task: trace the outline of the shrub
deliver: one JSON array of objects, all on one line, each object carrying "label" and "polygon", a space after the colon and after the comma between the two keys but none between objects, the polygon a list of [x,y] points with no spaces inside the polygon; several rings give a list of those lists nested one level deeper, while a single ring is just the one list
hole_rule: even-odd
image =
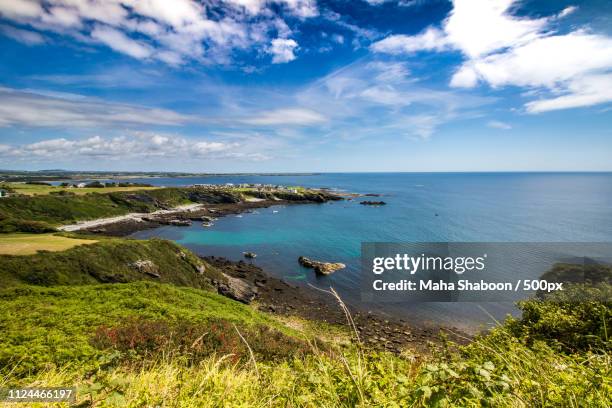
[{"label": "shrub", "polygon": [[123,356],[156,358],[165,355],[182,356],[193,362],[200,361],[214,354],[231,355],[230,362],[246,361],[250,359],[249,346],[257,360],[278,361],[306,354],[309,349],[306,342],[286,335],[275,329],[265,325],[249,326],[242,325],[237,326],[227,320],[219,319],[198,323],[182,320],[171,322],[167,320],[147,320],[135,317],[116,327],[102,326],[98,327],[90,342],[99,349],[112,349],[122,352]]},{"label": "shrub", "polygon": [[574,353],[590,350],[595,351],[610,350],[610,330],[612,326],[612,286],[607,284],[589,285],[581,284],[565,285],[565,289],[547,296],[543,299],[539,298],[531,299],[518,303],[523,315],[520,319],[511,319],[506,323],[513,335],[524,340],[527,344],[531,344],[535,341],[543,341],[558,350],[567,353]]}]

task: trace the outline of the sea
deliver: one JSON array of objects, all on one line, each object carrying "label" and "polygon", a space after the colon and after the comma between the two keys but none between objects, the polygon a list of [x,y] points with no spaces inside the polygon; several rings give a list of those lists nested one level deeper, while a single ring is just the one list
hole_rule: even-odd
[{"label": "sea", "polygon": [[[407,303],[387,302],[383,299],[364,301],[360,286],[362,270],[361,263],[361,245],[365,242],[406,243],[430,242],[531,243],[612,243],[612,173],[324,173],[308,175],[251,175],[131,179],[160,186],[185,186],[195,184],[256,183],[324,188],[345,192],[382,195],[368,199],[386,201],[385,206],[367,206],[358,204],[361,199],[306,205],[280,205],[217,219],[212,227],[204,227],[198,222],[189,227],[165,226],[132,234],[136,238],[159,237],[176,241],[201,255],[223,256],[233,260],[244,260],[243,251],[257,253],[256,259],[249,260],[269,273],[293,284],[327,289],[332,286],[351,307],[425,325],[451,325],[467,331],[479,330],[496,324],[508,314],[519,313],[513,302],[437,302]],[[347,267],[328,276],[317,276],[312,270],[303,268],[296,261],[301,255],[317,260],[345,263]],[[538,257],[534,251],[525,248],[524,254],[516,254],[516,264],[510,265],[504,273],[510,275],[524,264],[524,257]]]}]

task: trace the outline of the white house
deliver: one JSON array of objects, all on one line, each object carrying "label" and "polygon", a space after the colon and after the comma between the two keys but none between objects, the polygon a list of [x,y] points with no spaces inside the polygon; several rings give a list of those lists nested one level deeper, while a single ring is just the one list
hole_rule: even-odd
[{"label": "white house", "polygon": [[86,187],[86,183],[85,183],[81,182],[83,183],[79,183],[75,186],[78,188],[84,188]]}]

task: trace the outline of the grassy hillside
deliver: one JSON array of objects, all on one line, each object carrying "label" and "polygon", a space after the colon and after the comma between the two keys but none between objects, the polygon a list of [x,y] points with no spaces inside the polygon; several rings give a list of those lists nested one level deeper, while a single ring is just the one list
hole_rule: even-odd
[{"label": "grassy hillside", "polygon": [[[206,291],[151,282],[137,282],[126,284],[42,287],[21,285],[0,290],[0,356],[0,379],[10,371],[11,378],[27,375],[45,368],[48,364],[59,365],[72,364],[88,370],[95,368],[113,354],[111,350],[102,350],[112,334],[104,328],[121,327],[128,322],[133,322],[124,333],[133,343],[151,341],[156,336],[170,336],[169,330],[158,330],[170,327],[159,322],[188,322],[199,337],[211,329],[211,321],[226,321],[249,325],[265,325],[273,328],[280,327],[275,321],[249,307],[216,294]],[[138,318],[156,325],[134,324]],[[144,340],[138,340],[144,336],[152,336]],[[120,342],[110,344],[120,346]],[[148,328],[148,334],[142,330]],[[231,337],[233,333],[225,333]]]},{"label": "grassy hillside", "polygon": [[[169,241],[161,240],[137,240],[97,238],[101,240],[94,244],[78,246],[61,252],[45,252],[27,256],[16,256],[4,255],[0,256],[0,288],[24,283],[42,285],[77,285],[101,283],[122,283],[143,280],[200,288],[211,288],[210,279],[221,280],[219,271],[203,262],[189,251]],[[149,261],[139,267],[137,261]]]},{"label": "grassy hillside", "polygon": [[25,196],[17,196],[0,199],[0,232],[14,232],[16,222],[24,220],[42,222],[54,225],[73,223],[77,221],[121,215],[131,212],[150,212],[162,208],[167,208],[193,202],[191,199],[193,191],[189,189],[167,188],[127,193],[94,193],[83,195],[45,195],[29,197]]},{"label": "grassy hillside", "polygon": [[559,338],[538,328],[555,326],[560,315],[573,316],[562,328],[568,334],[585,324],[574,317],[590,321],[586,326],[602,328],[610,322],[609,288],[588,289],[599,293],[592,302],[584,304],[579,314],[574,314],[575,303],[570,292],[560,299],[534,300],[523,303],[521,307],[532,311],[529,318],[513,319],[467,346],[458,347],[448,344],[435,350],[428,356],[416,356],[409,351],[399,356],[368,351],[355,342],[352,346],[331,345],[325,348],[299,340],[301,336],[248,307],[200,290],[142,282],[127,284],[56,288],[24,287],[0,291],[0,306],[5,311],[0,330],[0,385],[77,386],[79,401],[84,406],[154,406],[355,407],[421,407],[609,407],[612,403],[612,367],[607,336],[603,329],[583,338],[578,347],[559,347]]}]

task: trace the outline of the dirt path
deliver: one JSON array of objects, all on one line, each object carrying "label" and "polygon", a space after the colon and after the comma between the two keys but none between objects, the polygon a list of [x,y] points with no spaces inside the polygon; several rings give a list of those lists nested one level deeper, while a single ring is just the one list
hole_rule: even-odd
[{"label": "dirt path", "polygon": [[149,217],[157,215],[164,215],[198,210],[204,206],[201,204],[189,204],[180,206],[167,210],[160,210],[150,213],[130,213],[120,216],[84,221],[79,222],[75,224],[63,225],[57,228],[59,230],[68,232],[91,228],[131,220],[141,222],[143,217]]}]

